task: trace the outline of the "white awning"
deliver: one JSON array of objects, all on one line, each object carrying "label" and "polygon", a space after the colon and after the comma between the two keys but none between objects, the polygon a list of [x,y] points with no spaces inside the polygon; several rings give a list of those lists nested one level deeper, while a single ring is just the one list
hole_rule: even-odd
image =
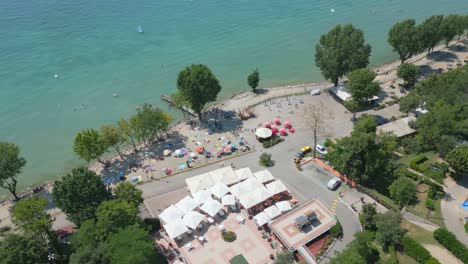
[{"label": "white awning", "polygon": [[178,209],[184,213],[184,214],[189,212],[196,208],[199,204],[191,197],[189,196],[187,196],[185,197],[177,203],[175,205]]},{"label": "white awning", "polygon": [[237,197],[238,197],[244,194],[252,192],[254,190],[263,186],[261,182],[260,182],[257,178],[253,177],[234,185],[230,187],[230,192]]},{"label": "white awning", "polygon": [[209,173],[205,173],[189,178],[185,180],[190,191],[192,195],[200,191],[209,189],[209,188],[214,184]]},{"label": "white awning", "polygon": [[274,205],[271,206],[265,209],[264,209],[263,213],[264,212],[272,219],[273,219],[281,215],[281,211]]},{"label": "white awning", "polygon": [[207,200],[212,199],[212,195],[210,191],[206,190],[202,190],[194,194],[193,195],[194,200],[200,205],[207,201]]},{"label": "white awning", "polygon": [[226,184],[225,184],[218,182],[210,188],[210,192],[216,197],[220,199],[226,194],[229,192],[229,189]]},{"label": "white awning", "polygon": [[258,226],[262,226],[272,221],[271,220],[271,219],[266,213],[262,212],[253,217]]},{"label": "white awning", "polygon": [[165,223],[169,223],[181,218],[184,214],[183,212],[173,205],[171,205],[166,209],[158,216],[160,220],[161,220]]},{"label": "white awning", "polygon": [[276,180],[266,185],[266,189],[267,188],[274,194],[272,195],[284,192],[288,190],[284,184],[279,180]]},{"label": "white awning", "polygon": [[268,129],[269,128],[260,127],[262,128],[257,128],[255,132],[255,133],[258,138],[262,138],[262,139],[271,137],[272,135],[272,130]]},{"label": "white awning", "polygon": [[248,193],[241,194],[239,197],[240,202],[244,208],[248,209],[264,201],[273,196],[273,194],[268,189],[263,186],[261,187],[256,189]]},{"label": "white awning", "polygon": [[165,229],[170,238],[175,239],[179,236],[183,234],[189,230],[187,228],[181,219],[177,219],[177,220],[171,222],[165,225],[164,224],[164,229]]},{"label": "white awning", "polygon": [[281,212],[285,212],[291,210],[292,208],[289,202],[287,201],[283,201],[279,202],[275,203],[275,204]]},{"label": "white awning", "polygon": [[234,171],[240,181],[242,181],[246,179],[254,177],[254,175],[250,169],[251,168],[245,167],[247,168],[241,168]]},{"label": "white awning", "polygon": [[182,220],[185,225],[189,228],[194,229],[196,229],[201,222],[205,219],[205,216],[195,211],[191,211],[189,212],[183,216]]},{"label": "white awning", "polygon": [[229,186],[236,183],[240,181],[233,170],[232,167],[228,166],[209,172],[209,174],[213,183],[214,184],[218,182],[225,184]]},{"label": "white awning", "polygon": [[261,183],[265,183],[270,181],[275,180],[275,179],[271,173],[270,174],[269,170],[265,169],[266,170],[257,171],[259,172],[254,173],[254,175]]},{"label": "white awning", "polygon": [[222,197],[222,204],[226,206],[234,205],[236,204],[235,197],[232,195],[226,195]]},{"label": "white awning", "polygon": [[207,201],[201,206],[201,208],[200,209],[212,217],[213,217],[224,207],[217,201],[212,199]]}]

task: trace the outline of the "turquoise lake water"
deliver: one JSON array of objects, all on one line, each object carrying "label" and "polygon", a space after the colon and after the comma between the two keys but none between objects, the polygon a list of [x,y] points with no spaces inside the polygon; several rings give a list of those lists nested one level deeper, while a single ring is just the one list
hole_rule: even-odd
[{"label": "turquoise lake water", "polygon": [[[386,41],[387,31],[393,23],[412,16],[419,21],[430,15],[467,12],[468,0],[206,0],[136,0],[132,1],[58,0],[17,0],[12,1],[0,1],[0,140],[13,142],[19,145],[28,162],[20,181],[20,187],[38,183],[62,174],[79,163],[73,154],[71,146],[74,135],[81,129],[95,127],[130,115],[140,103],[148,102],[167,107],[159,101],[160,94],[171,94],[175,88],[177,73],[185,66],[192,63],[206,63],[221,81],[223,89],[220,99],[246,89],[246,75],[257,66],[262,76],[261,86],[265,87],[322,79],[314,64],[314,47],[320,35],[339,23],[351,23],[364,30],[366,38],[373,48],[371,61],[373,66],[396,59]],[[136,29],[139,24],[145,28],[144,34],[139,34]],[[112,93],[118,93],[120,97],[114,98]]]}]

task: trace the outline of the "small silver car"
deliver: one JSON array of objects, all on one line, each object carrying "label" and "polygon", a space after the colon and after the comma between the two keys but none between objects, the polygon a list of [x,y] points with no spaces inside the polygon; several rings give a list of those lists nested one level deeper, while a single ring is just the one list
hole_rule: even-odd
[{"label": "small silver car", "polygon": [[338,178],[334,178],[332,179],[328,182],[327,187],[328,189],[333,190],[337,189],[340,185],[341,184],[341,180]]}]

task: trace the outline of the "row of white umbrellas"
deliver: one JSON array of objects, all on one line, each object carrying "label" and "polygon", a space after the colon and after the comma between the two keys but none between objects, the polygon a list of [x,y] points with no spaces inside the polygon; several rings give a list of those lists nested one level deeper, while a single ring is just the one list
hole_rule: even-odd
[{"label": "row of white umbrellas", "polygon": [[273,218],[274,219],[282,214],[282,212],[286,212],[292,209],[292,208],[288,201],[282,201],[265,209],[261,212],[258,214],[254,216],[254,219],[257,224],[257,225],[262,226],[266,224],[271,222]]}]

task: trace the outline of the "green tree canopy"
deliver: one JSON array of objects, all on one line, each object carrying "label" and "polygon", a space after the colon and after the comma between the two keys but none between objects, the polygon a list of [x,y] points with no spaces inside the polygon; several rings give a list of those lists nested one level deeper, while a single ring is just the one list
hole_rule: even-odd
[{"label": "green tree canopy", "polygon": [[461,145],[455,148],[447,154],[446,159],[447,161],[454,170],[458,173],[463,174],[467,174],[468,172],[468,145]]},{"label": "green tree canopy", "polygon": [[428,18],[421,24],[417,27],[417,32],[418,38],[422,48],[428,50],[428,55],[432,51],[435,46],[443,39],[442,30],[443,15],[435,15]]},{"label": "green tree canopy", "polygon": [[339,79],[355,69],[365,68],[368,64],[371,51],[371,46],[365,43],[363,31],[350,24],[342,26],[338,25],[326,34],[321,36],[320,40],[316,47],[315,61],[322,74],[325,78],[330,80],[337,86]]},{"label": "green tree canopy", "polygon": [[452,14],[444,18],[442,22],[441,28],[442,36],[445,42],[446,46],[457,36],[459,36],[463,34],[465,29],[465,16],[455,15]]},{"label": "green tree canopy", "polygon": [[134,225],[121,230],[117,233],[111,236],[105,246],[105,256],[109,259],[112,264],[126,264],[130,263],[135,264],[139,264],[156,263],[157,254],[152,243],[148,238],[148,232],[138,226]]},{"label": "green tree canopy", "polygon": [[9,191],[14,197],[17,201],[19,198],[16,192],[17,180],[17,176],[22,172],[22,168],[26,165],[26,160],[22,157],[20,157],[20,152],[19,147],[11,143],[5,142],[0,142],[0,187]]},{"label": "green tree canopy", "polygon": [[6,264],[44,264],[49,263],[47,256],[48,256],[48,252],[47,247],[42,244],[37,237],[31,236],[26,236],[15,234],[9,234],[0,241],[0,257],[1,263]]},{"label": "green tree canopy", "polygon": [[355,234],[355,240],[350,243],[346,248],[346,249],[337,254],[331,259],[330,263],[335,264],[357,264],[378,263],[380,257],[377,249],[372,244],[375,236],[372,232],[364,231]]},{"label": "green tree canopy", "polygon": [[104,154],[108,147],[103,139],[101,135],[98,130],[92,129],[87,129],[78,133],[75,137],[73,147],[74,152],[81,158],[89,162],[90,161],[96,159],[102,164],[107,166],[108,165],[99,158]]},{"label": "green tree canopy", "polygon": [[102,237],[101,241],[105,239],[108,235],[114,233],[118,230],[137,223],[138,217],[137,218],[138,210],[135,206],[124,201],[118,200],[109,200],[101,203],[97,210],[96,215],[97,219],[95,228],[96,228],[98,232],[98,236]]},{"label": "green tree canopy", "polygon": [[277,255],[275,262],[275,264],[289,264],[294,262],[294,256],[292,252],[290,251],[285,251]]},{"label": "green tree canopy", "polygon": [[177,87],[183,96],[190,104],[191,109],[197,113],[200,120],[202,120],[202,116],[201,114],[205,105],[216,100],[218,93],[222,90],[218,80],[206,65],[198,64],[194,64],[185,68],[179,73],[177,81]]},{"label": "green tree canopy", "polygon": [[374,82],[376,75],[374,72],[368,69],[358,69],[349,73],[348,77],[349,81],[347,84],[347,90],[351,95],[354,101],[361,105],[368,103],[370,99],[374,96],[378,95],[380,88],[379,84],[376,82]]},{"label": "green tree canopy", "polygon": [[388,40],[389,44],[393,47],[393,51],[398,52],[399,56],[402,63],[420,51],[420,49],[418,45],[419,41],[416,32],[416,23],[414,19],[409,19],[396,23],[390,30],[388,34]]},{"label": "green tree canopy", "polygon": [[120,145],[124,143],[125,143],[126,139],[119,128],[117,126],[113,125],[103,125],[101,128],[100,133],[105,145],[109,147],[113,147],[123,161],[124,158],[120,150]]},{"label": "green tree canopy", "polygon": [[135,130],[130,123],[130,121],[125,119],[122,119],[117,122],[117,126],[119,130],[119,132],[124,138],[125,136],[126,141],[129,140],[133,147],[134,151],[134,152],[138,152],[138,150],[136,142],[136,134]]},{"label": "green tree canopy", "polygon": [[362,115],[364,116],[355,123],[353,130],[354,131],[365,133],[375,133],[378,125],[378,123],[375,117],[371,115]]},{"label": "green tree canopy", "polygon": [[406,232],[405,230],[401,228],[400,223],[401,225],[401,216],[399,212],[390,210],[382,214],[377,215],[376,222],[377,230],[376,235],[376,239],[379,243],[383,245],[384,249],[385,249],[391,246],[399,244],[401,240]]},{"label": "green tree canopy", "polygon": [[259,85],[260,77],[258,69],[254,69],[252,73],[249,74],[247,80],[248,84],[252,89],[252,90],[255,94],[257,86]]},{"label": "green tree canopy", "polygon": [[370,203],[365,203],[362,208],[362,211],[359,217],[364,230],[375,230],[376,228],[376,222],[375,224],[377,213],[376,206]]},{"label": "green tree canopy", "polygon": [[417,199],[416,194],[416,187],[415,183],[411,180],[405,177],[401,177],[397,179],[389,186],[389,191],[391,196],[397,203],[401,205],[405,205],[414,201]]},{"label": "green tree canopy", "polygon": [[68,219],[79,226],[86,220],[95,218],[96,211],[98,207],[102,202],[111,198],[111,195],[99,176],[95,173],[83,167],[72,169],[72,172],[59,180],[55,181],[52,195],[56,206],[66,213]]},{"label": "green tree canopy", "polygon": [[150,142],[156,139],[160,140],[165,132],[166,132],[170,124],[173,120],[173,117],[169,113],[165,112],[158,108],[150,104],[146,103],[137,109],[137,113],[130,118],[130,122],[134,129],[136,135],[138,139],[145,142],[145,143]]},{"label": "green tree canopy", "polygon": [[87,245],[83,247],[78,249],[77,251],[72,254],[71,254],[69,262],[71,264],[109,264],[111,263],[108,258],[104,256],[105,252],[105,245],[104,243],[100,243],[95,246]]},{"label": "green tree canopy", "polygon": [[125,183],[119,183],[115,189],[114,198],[118,200],[124,201],[128,203],[137,207],[143,202],[142,194],[141,190],[136,188],[135,185],[132,184],[128,182],[123,182]]},{"label": "green tree canopy", "polygon": [[401,98],[399,103],[399,108],[401,112],[408,113],[413,111],[420,106],[421,102],[421,98],[416,94],[412,93],[408,94],[408,95]]},{"label": "green tree canopy", "polygon": [[413,64],[407,63],[403,63],[398,67],[397,71],[397,75],[398,77],[403,79],[406,84],[410,86],[414,85],[417,79],[417,78],[421,71],[418,67]]}]

